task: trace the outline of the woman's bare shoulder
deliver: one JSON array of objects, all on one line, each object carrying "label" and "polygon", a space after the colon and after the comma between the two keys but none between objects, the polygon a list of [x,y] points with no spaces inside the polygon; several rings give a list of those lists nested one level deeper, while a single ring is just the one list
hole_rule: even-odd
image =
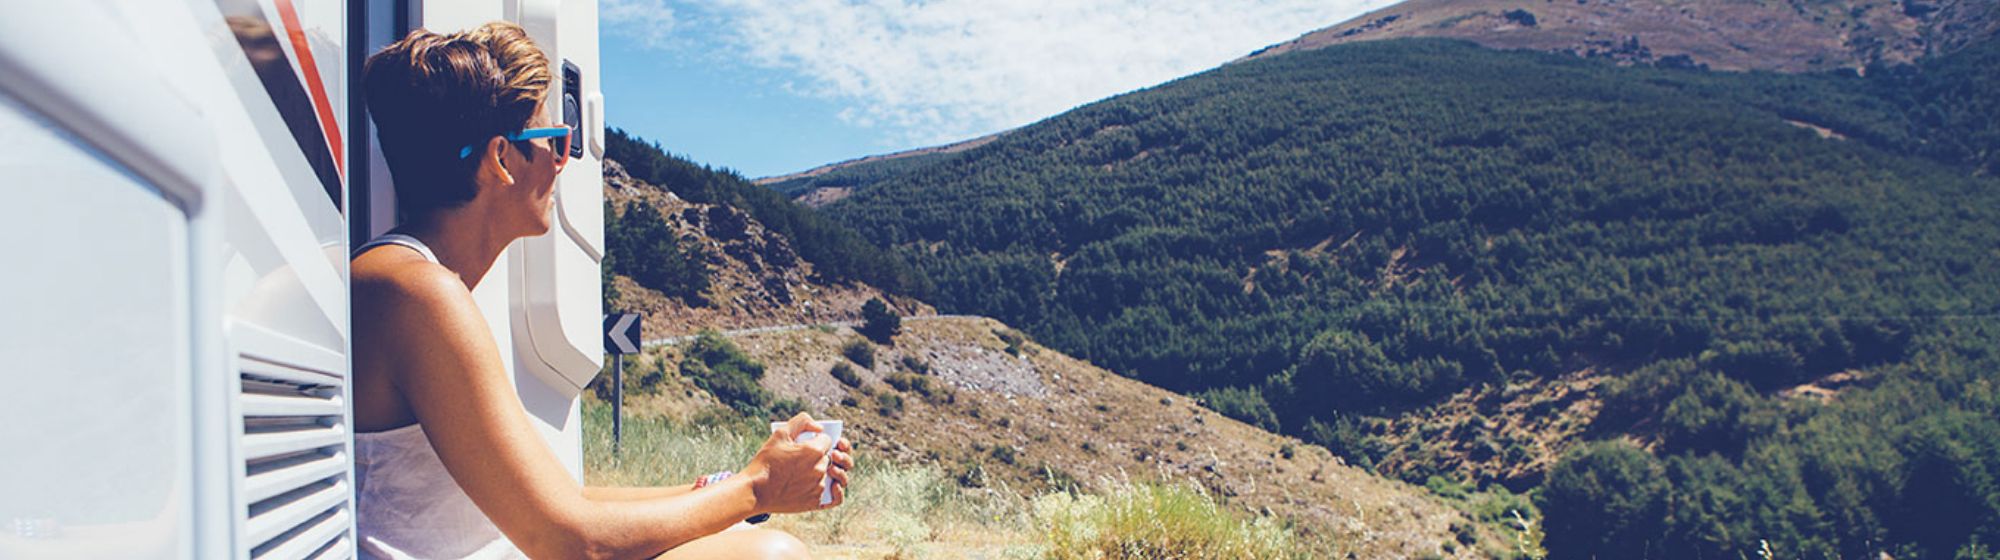
[{"label": "woman's bare shoulder", "polygon": [[426,259],[416,252],[399,247],[377,247],[355,258],[350,264],[350,275],[356,307],[366,308],[385,304],[392,307],[414,305],[435,309],[468,300],[469,295],[463,281],[449,269]]},{"label": "woman's bare shoulder", "polygon": [[352,286],[352,318],[358,358],[368,355],[383,357],[395,361],[410,358],[404,353],[413,348],[476,348],[491,344],[491,336],[471,294],[456,273],[411,251],[385,249],[365,253],[353,261],[350,270]]}]

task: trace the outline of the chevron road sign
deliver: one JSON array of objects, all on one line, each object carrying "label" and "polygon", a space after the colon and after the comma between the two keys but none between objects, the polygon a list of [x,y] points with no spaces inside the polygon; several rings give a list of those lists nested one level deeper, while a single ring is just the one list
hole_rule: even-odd
[{"label": "chevron road sign", "polygon": [[604,346],[606,353],[613,356],[612,378],[613,386],[613,432],[614,454],[619,453],[622,447],[622,421],[623,355],[639,353],[641,346],[641,315],[633,313],[621,313],[604,316]]},{"label": "chevron road sign", "polygon": [[617,355],[638,353],[641,346],[641,315],[632,313],[608,314],[604,320],[604,348],[607,353]]}]

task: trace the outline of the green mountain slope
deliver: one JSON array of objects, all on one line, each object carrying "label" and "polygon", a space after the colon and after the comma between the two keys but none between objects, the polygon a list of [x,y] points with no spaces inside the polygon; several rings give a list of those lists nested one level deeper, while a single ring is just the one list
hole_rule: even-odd
[{"label": "green mountain slope", "polygon": [[[2000,360],[2000,184],[1993,180],[1992,44],[1886,76],[1723,74],[1636,67],[1428,40],[1345,45],[1245,62],[1081,108],[857,191],[823,210],[909,258],[933,283],[941,311],[988,314],[1022,327],[1049,346],[1161,386],[1205,394],[1217,409],[1320,442],[1364,465],[1383,456],[1380,421],[1472,394],[1583,371],[1606,377],[1589,431],[1597,438],[1629,437],[1647,445],[1580,445],[1550,471],[1544,495],[1551,553],[1580,555],[1746,555],[1766,541],[1785,555],[1953,554],[2000,540],[2000,453],[1994,453]],[[1866,380],[1826,404],[1775,395],[1840,373]],[[1543,484],[1538,476],[1506,480],[1517,487]],[[1397,472],[1419,480],[1435,469]]]}]

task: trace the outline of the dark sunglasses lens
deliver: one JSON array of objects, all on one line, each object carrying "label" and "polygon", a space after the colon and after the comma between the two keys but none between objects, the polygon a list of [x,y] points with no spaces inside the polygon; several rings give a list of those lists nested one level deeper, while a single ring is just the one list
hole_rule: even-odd
[{"label": "dark sunglasses lens", "polygon": [[558,163],[566,163],[571,152],[571,144],[576,136],[574,128],[570,128],[569,134],[551,138],[551,146]]}]

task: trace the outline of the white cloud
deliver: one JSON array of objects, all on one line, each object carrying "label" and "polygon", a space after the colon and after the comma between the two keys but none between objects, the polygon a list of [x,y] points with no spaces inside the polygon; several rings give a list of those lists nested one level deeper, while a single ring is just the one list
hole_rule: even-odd
[{"label": "white cloud", "polygon": [[656,48],[668,48],[678,23],[674,9],[666,4],[665,0],[599,0],[599,22],[609,32],[633,38],[644,45]]},{"label": "white cloud", "polygon": [[[882,128],[911,145],[956,140],[1027,124],[1088,102],[1197,72],[1391,3],[1396,0],[711,0],[679,4],[687,21],[721,37],[708,43],[720,57],[798,75],[791,87],[801,94],[840,101],[850,106],[840,117],[856,125]],[[645,0],[606,0],[623,8]],[[653,2],[665,14],[673,9]]]}]

